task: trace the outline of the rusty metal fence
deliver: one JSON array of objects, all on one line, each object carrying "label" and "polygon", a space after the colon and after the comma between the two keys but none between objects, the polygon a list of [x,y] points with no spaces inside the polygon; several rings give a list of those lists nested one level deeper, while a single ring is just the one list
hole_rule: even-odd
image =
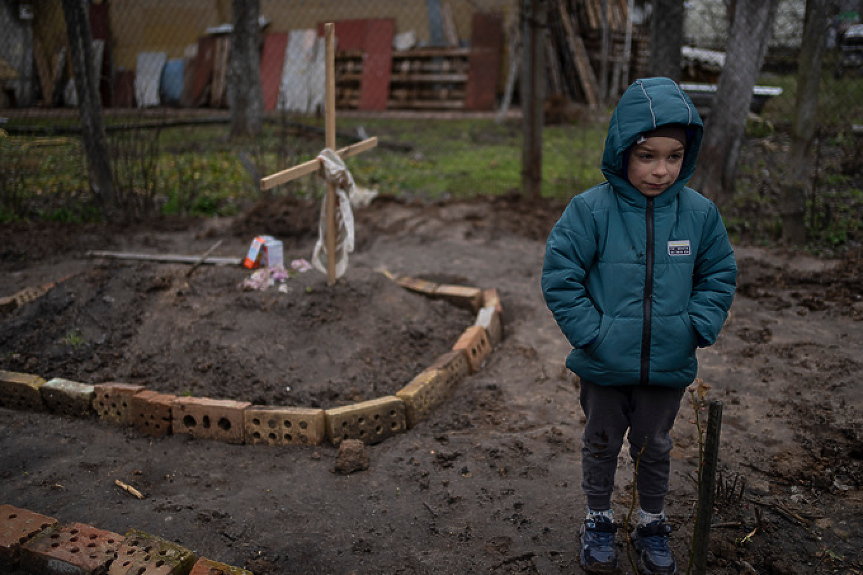
[{"label": "rusty metal fence", "polygon": [[[480,127],[455,131],[449,142],[464,137],[472,148],[507,145],[511,152],[496,160],[500,169],[471,176],[471,166],[461,168],[465,190],[452,187],[446,193],[499,192],[518,187],[521,106],[519,79],[522,70],[523,0],[334,0],[260,0],[260,74],[268,147],[231,149],[227,134],[232,2],[228,0],[86,0],[99,93],[112,151],[115,176],[156,209],[206,211],[206,187],[229,181],[235,171],[246,175],[240,187],[225,194],[248,193],[255,176],[319,150],[324,70],[323,23],[335,21],[337,44],[335,63],[337,113],[346,128],[364,130],[362,119],[374,119],[378,126],[406,126],[392,133],[414,135],[410,146],[394,143],[387,153],[429,157],[435,150],[424,149],[424,128],[469,118]],[[87,169],[78,140],[78,103],[61,0],[9,0],[0,5],[0,62],[0,221],[56,213],[75,218],[88,197]],[[650,73],[651,2],[627,0],[542,0],[548,14],[543,27],[547,161],[565,166],[562,173],[555,172],[544,191],[557,196],[572,195],[601,178],[599,160],[607,114],[629,82]],[[762,129],[788,133],[794,117],[798,56],[803,26],[805,0],[782,0],[750,108]],[[854,123],[863,123],[863,65],[853,63],[845,36],[860,15],[837,2],[832,5],[820,96],[819,121],[825,133],[841,134]],[[728,28],[723,2],[686,1],[680,81],[706,114],[724,62]],[[213,180],[200,175],[215,170],[205,153],[224,154]],[[184,139],[182,159],[170,142]],[[227,198],[215,210],[224,212],[231,203]],[[484,126],[497,137],[483,137]],[[145,124],[160,119],[159,127]]]}]

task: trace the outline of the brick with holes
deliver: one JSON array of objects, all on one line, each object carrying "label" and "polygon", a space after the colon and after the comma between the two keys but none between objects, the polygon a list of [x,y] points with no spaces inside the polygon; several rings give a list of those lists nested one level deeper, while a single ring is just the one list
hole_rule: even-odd
[{"label": "brick with holes", "polygon": [[466,355],[471,374],[479,371],[485,358],[490,354],[492,350],[490,341],[486,331],[482,326],[474,325],[467,328],[459,338],[453,348],[455,350],[461,351]]},{"label": "brick with holes", "polygon": [[176,434],[187,433],[198,439],[211,439],[224,441],[228,443],[239,444],[244,443],[244,410],[252,403],[239,401],[192,397],[178,397],[172,405],[172,432]]},{"label": "brick with holes", "polygon": [[192,569],[189,575],[254,575],[251,571],[221,563],[205,558],[200,558]]},{"label": "brick with holes", "polygon": [[177,396],[170,394],[163,394],[150,390],[145,390],[133,396],[131,400],[132,421],[136,429],[145,434],[153,436],[161,436],[171,434],[172,430],[172,406]]},{"label": "brick with holes", "polygon": [[116,559],[112,562],[108,571],[108,575],[184,575],[188,574],[196,561],[196,556],[191,550],[140,530],[132,529],[126,533],[123,543],[116,551]]},{"label": "brick with holes", "polygon": [[404,402],[396,396],[386,396],[381,398],[326,410],[326,421],[327,437],[333,445],[337,446],[345,439],[358,439],[367,444],[377,443],[405,431],[407,427]]},{"label": "brick with holes", "polygon": [[452,350],[437,357],[428,367],[428,369],[439,369],[445,371],[447,380],[446,385],[452,387],[456,386],[460,381],[470,374],[470,367],[466,355],[460,350]]},{"label": "brick with holes", "polygon": [[123,542],[123,536],[87,525],[79,523],[65,523],[55,525],[47,528],[22,545],[20,555],[20,567],[24,572],[38,574],[57,574],[94,575],[106,572],[108,564],[114,559],[114,554]]},{"label": "brick with holes", "polygon": [[0,507],[0,571],[5,566],[11,570],[16,568],[18,564],[21,545],[29,539],[43,530],[56,524],[56,519],[27,510],[19,508],[3,503]]},{"label": "brick with holes", "polygon": [[501,315],[494,306],[485,306],[479,310],[477,314],[475,324],[483,327],[486,331],[489,337],[490,343],[493,348],[499,344],[503,337],[503,328],[501,319]]},{"label": "brick with holes", "polygon": [[40,411],[45,410],[40,390],[41,386],[45,383],[45,379],[33,374],[0,370],[0,406],[8,409]]},{"label": "brick with holes", "polygon": [[[450,396],[455,385],[461,378],[452,378],[446,369],[434,368],[428,368],[419,374],[407,385],[395,394],[404,402],[408,427],[413,428],[420,422],[428,417],[430,413]],[[463,354],[455,353],[463,358]],[[466,360],[462,362],[466,367]]]},{"label": "brick with holes", "polygon": [[132,414],[132,396],[146,390],[146,386],[134,384],[110,382],[95,385],[95,394],[92,406],[101,420],[123,425],[133,425],[134,421]]},{"label": "brick with holes", "polygon": [[244,411],[245,431],[245,442],[252,444],[284,445],[293,444],[315,445],[320,443],[326,438],[325,421],[325,414],[324,409],[293,407],[259,406],[250,406]]}]

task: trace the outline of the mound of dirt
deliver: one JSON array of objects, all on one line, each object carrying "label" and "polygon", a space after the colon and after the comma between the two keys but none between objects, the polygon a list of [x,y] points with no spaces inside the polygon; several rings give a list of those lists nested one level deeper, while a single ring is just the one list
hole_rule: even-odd
[{"label": "mound of dirt", "polygon": [[47,376],[95,383],[115,381],[144,384],[150,389],[167,393],[249,401],[264,405],[288,405],[326,408],[396,393],[437,356],[449,350],[460,334],[473,320],[471,312],[406,290],[380,273],[353,268],[334,286],[326,286],[326,278],[317,272],[300,273],[264,291],[244,291],[241,286],[249,271],[225,267],[203,267],[187,278],[187,268],[143,263],[122,266],[113,261],[99,264],[58,284],[39,300],[0,321],[0,348],[14,351],[3,367],[15,371],[38,371]]}]

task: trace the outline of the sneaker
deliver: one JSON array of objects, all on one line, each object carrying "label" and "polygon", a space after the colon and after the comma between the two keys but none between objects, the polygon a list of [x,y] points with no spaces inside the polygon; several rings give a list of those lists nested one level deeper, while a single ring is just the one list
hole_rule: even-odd
[{"label": "sneaker", "polygon": [[581,549],[580,558],[583,569],[589,573],[596,573],[601,574],[614,573],[617,569],[617,556],[615,544],[615,534],[618,526],[608,517],[598,515],[593,515],[586,518],[581,528]]},{"label": "sneaker", "polygon": [[638,527],[632,532],[631,540],[637,556],[637,566],[640,573],[648,575],[674,575],[676,571],[676,563],[669,542],[669,538],[672,528],[663,518]]}]

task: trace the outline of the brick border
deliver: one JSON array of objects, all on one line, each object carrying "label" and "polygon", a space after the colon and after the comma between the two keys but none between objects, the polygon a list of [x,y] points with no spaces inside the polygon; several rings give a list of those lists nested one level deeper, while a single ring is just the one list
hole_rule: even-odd
[{"label": "brick border", "polygon": [[174,543],[134,528],[122,535],[77,522],[59,522],[53,518],[7,504],[0,504],[0,572],[12,571],[19,568],[32,573],[107,573],[111,575],[128,575],[147,572],[170,573],[177,575],[206,575],[216,572],[234,575],[253,575],[249,570],[220,563],[204,557],[197,558],[193,551]]},{"label": "brick border", "polygon": [[346,439],[357,439],[369,444],[376,443],[406,431],[427,418],[435,408],[445,402],[462,379],[478,372],[503,337],[503,306],[497,289],[435,283],[417,278],[381,271],[384,275],[405,289],[431,298],[444,300],[457,307],[469,309],[476,314],[475,322],[466,328],[450,350],[439,357],[394,395],[325,410],[288,406],[258,406],[245,402],[197,397],[181,397],[149,390],[143,385],[113,382],[91,385],[58,378],[47,381],[38,375],[0,370],[0,407],[82,417],[97,416],[102,421],[125,426],[133,426],[141,433],[154,436],[185,433],[197,439],[213,439],[235,444],[275,444],[318,445],[325,439],[337,447]]}]

